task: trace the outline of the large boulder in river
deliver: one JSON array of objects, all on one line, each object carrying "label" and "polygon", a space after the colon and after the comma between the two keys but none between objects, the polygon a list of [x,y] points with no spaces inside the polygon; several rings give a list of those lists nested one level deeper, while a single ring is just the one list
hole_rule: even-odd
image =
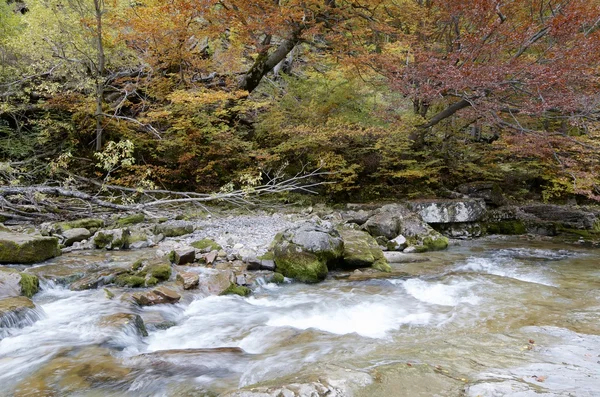
[{"label": "large boulder in river", "polygon": [[0,268],[0,298],[16,296],[22,295],[30,298],[39,291],[39,281],[38,277],[32,274],[24,273],[19,273],[17,270],[8,268]]},{"label": "large boulder in river", "polygon": [[76,242],[80,242],[89,238],[91,234],[89,230],[85,228],[74,228],[63,231],[62,235],[63,239],[63,244],[68,247],[72,245]]},{"label": "large boulder in river", "polygon": [[10,232],[0,231],[0,263],[19,263],[28,264],[40,262],[58,256],[61,252],[58,245],[58,239],[54,237],[48,237],[20,234]]},{"label": "large boulder in river", "polygon": [[407,203],[409,208],[420,215],[424,222],[438,224],[475,222],[482,220],[486,216],[487,210],[484,199],[459,199],[455,200],[447,199],[437,199],[435,200],[426,200],[412,201]]},{"label": "large boulder in river", "polygon": [[328,265],[334,265],[340,262],[343,255],[343,241],[338,231],[330,225],[308,222],[288,229],[276,236],[273,245],[274,262],[278,271],[285,276],[303,282],[314,283],[325,279],[328,271]]},{"label": "large boulder in river", "polygon": [[414,250],[419,252],[441,250],[446,249],[448,245],[448,239],[435,230],[430,226],[416,213],[412,211],[406,206],[399,204],[392,204],[381,207],[362,227],[375,237],[381,236],[389,240],[393,240],[402,235],[406,240],[409,250]]},{"label": "large boulder in river", "polygon": [[386,272],[390,272],[391,268],[388,263],[375,239],[365,231],[346,228],[340,228],[338,230],[344,243],[344,249],[343,254],[342,267],[352,269],[364,267],[371,267]]}]

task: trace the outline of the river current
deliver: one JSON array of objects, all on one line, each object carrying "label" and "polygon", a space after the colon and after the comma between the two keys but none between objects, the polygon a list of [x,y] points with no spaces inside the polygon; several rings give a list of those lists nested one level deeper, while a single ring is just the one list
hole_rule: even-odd
[{"label": "river current", "polygon": [[[48,282],[34,298],[39,319],[22,328],[3,328],[0,335],[0,395],[37,396],[45,387],[60,391],[59,395],[90,396],[190,396],[214,395],[258,384],[276,385],[320,379],[336,368],[349,377],[365,374],[348,392],[358,396],[600,396],[600,251],[572,245],[517,239],[489,239],[464,242],[443,252],[422,254],[429,261],[393,265],[395,277],[372,279],[336,274],[319,284],[263,284],[251,297],[186,295],[179,304],[139,308],[119,299],[107,299],[103,290],[75,292]],[[145,320],[149,334],[146,338],[128,328],[117,330],[100,326],[102,317],[120,312],[135,312]],[[57,260],[73,260],[75,252]]]}]

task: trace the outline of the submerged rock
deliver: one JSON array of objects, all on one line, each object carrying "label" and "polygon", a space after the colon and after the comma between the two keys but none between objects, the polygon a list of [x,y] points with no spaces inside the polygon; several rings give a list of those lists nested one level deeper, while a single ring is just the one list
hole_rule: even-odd
[{"label": "submerged rock", "polygon": [[126,332],[130,330],[134,332],[143,337],[149,336],[145,326],[143,319],[138,314],[128,313],[118,313],[102,317],[100,321],[100,325],[104,327],[111,328],[117,330],[121,330]]},{"label": "submerged rock", "polygon": [[58,245],[58,239],[55,237],[48,237],[29,235],[0,231],[0,263],[30,264],[40,262],[58,256],[61,252]]},{"label": "submerged rock", "polygon": [[[37,396],[80,395],[95,394],[91,389],[108,385],[116,385],[128,382],[127,376],[131,373],[131,369],[122,366],[118,359],[113,356],[110,350],[99,347],[86,347],[79,350],[65,349],[39,369],[19,383],[12,395],[16,397]],[[96,391],[99,395],[106,394],[101,391]]]},{"label": "submerged rock", "polygon": [[342,267],[352,269],[364,267],[370,267],[387,272],[392,271],[381,249],[373,237],[366,232],[358,230],[343,228],[338,229],[344,244],[344,249],[343,254]]},{"label": "submerged rock", "polygon": [[305,223],[286,230],[276,236],[273,245],[274,260],[277,270],[285,276],[307,283],[314,283],[325,279],[328,271],[328,265],[335,265],[340,261],[343,255],[343,242],[338,232],[329,225],[321,225],[314,223]]},{"label": "submerged rock", "polygon": [[[32,300],[26,297],[21,296],[19,297],[12,297],[0,299],[0,329],[5,328],[23,327],[31,324],[40,318],[39,314],[35,311],[36,307]],[[2,336],[1,331],[0,336]]]}]

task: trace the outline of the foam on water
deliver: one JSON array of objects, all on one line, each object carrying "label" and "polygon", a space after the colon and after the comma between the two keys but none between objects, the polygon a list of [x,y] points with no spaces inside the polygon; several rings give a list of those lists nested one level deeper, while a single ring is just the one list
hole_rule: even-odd
[{"label": "foam on water", "polygon": [[546,269],[541,267],[535,268],[528,266],[522,264],[509,258],[502,259],[498,258],[493,259],[477,257],[467,258],[466,262],[455,267],[456,271],[480,273],[485,273],[532,283],[550,286],[555,286],[551,279],[547,274]]},{"label": "foam on water", "polygon": [[403,287],[407,293],[420,301],[431,304],[446,306],[456,306],[460,304],[468,304],[475,305],[480,302],[480,298],[474,295],[472,291],[473,287],[478,283],[459,279],[453,279],[446,283],[434,282],[425,281],[421,279],[410,279],[406,280],[391,280],[389,281]]}]

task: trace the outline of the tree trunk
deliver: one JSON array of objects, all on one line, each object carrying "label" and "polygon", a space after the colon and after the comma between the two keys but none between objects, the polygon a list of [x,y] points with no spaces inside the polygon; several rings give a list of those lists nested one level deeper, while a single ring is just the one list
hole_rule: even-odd
[{"label": "tree trunk", "polygon": [[102,148],[103,122],[103,113],[102,106],[103,102],[104,84],[103,77],[105,73],[105,55],[103,46],[102,17],[104,5],[103,0],[94,0],[96,24],[96,49],[97,55],[95,71],[96,83],[96,108],[95,112],[96,126],[96,141],[95,150],[99,152]]}]

